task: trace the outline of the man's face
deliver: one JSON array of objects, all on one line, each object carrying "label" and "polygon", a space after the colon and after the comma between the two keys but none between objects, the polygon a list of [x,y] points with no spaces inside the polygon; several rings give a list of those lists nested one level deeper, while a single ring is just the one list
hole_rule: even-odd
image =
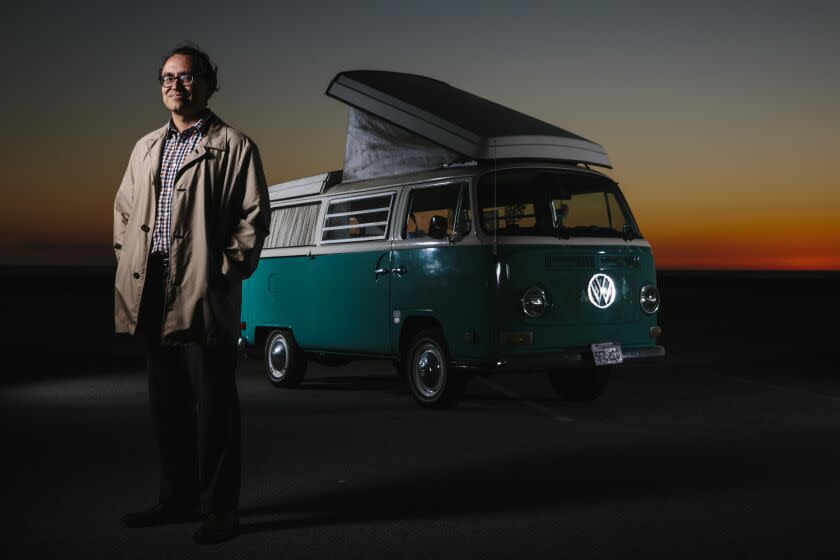
[{"label": "man's face", "polygon": [[189,117],[195,116],[206,107],[209,96],[209,88],[204,76],[197,75],[198,69],[194,67],[192,57],[187,55],[175,54],[165,61],[160,75],[177,77],[183,74],[191,74],[194,78],[190,85],[185,85],[181,80],[175,79],[172,87],[161,86],[163,100],[164,104],[169,111],[180,116]]}]

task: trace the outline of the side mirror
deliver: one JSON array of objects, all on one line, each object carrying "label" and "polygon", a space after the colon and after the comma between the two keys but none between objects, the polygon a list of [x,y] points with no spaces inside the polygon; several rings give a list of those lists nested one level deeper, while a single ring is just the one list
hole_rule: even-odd
[{"label": "side mirror", "polygon": [[448,220],[445,216],[435,215],[430,220],[428,235],[435,239],[443,239],[447,237]]}]

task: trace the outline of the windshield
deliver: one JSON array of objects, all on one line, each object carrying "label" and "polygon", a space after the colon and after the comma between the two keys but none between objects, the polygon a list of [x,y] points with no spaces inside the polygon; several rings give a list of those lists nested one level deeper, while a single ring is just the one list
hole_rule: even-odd
[{"label": "windshield", "polygon": [[628,208],[615,183],[606,178],[584,174],[543,170],[520,169],[496,172],[494,190],[494,173],[485,174],[479,183],[478,194],[481,227],[486,232],[501,235],[574,237],[579,236],[616,237],[631,239],[640,236]]}]

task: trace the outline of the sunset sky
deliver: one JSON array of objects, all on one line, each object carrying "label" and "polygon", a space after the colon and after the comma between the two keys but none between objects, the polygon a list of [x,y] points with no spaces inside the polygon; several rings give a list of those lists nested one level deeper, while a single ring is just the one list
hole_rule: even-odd
[{"label": "sunset sky", "polygon": [[210,53],[219,67],[220,89],[210,106],[228,123],[246,132],[260,147],[269,184],[341,168],[348,108],[323,94],[336,72],[355,69],[389,70],[427,75],[569,130],[604,145],[615,167],[607,173],[619,182],[661,268],[786,269],[840,269],[840,182],[836,165],[840,143],[840,2],[538,2],[518,1],[330,2],[204,2],[187,4],[144,2],[18,3],[3,16],[1,42],[6,55],[1,104],[5,126],[0,155],[3,170],[0,197],[0,265],[112,264],[111,229],[113,199],[135,140],[167,120],[156,78],[160,54],[181,40],[193,40]]}]

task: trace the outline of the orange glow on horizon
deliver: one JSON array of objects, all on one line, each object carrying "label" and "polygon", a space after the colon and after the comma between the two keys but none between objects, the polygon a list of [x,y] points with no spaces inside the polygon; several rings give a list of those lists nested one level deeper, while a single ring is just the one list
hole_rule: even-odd
[{"label": "orange glow on horizon", "polygon": [[[653,248],[656,265],[659,269],[702,270],[822,270],[831,271],[840,269],[840,221],[832,212],[833,206],[827,203],[815,211],[805,208],[787,209],[783,220],[772,212],[747,214],[742,210],[701,214],[682,208],[670,209],[650,206],[639,200],[635,212],[643,233]],[[38,265],[55,266],[92,265],[114,265],[114,259],[111,245],[112,193],[117,187],[101,188],[102,195],[94,200],[38,207],[38,202],[21,197],[16,201],[17,211],[8,213],[0,227],[3,248],[0,265]]]},{"label": "orange glow on horizon", "polygon": [[733,237],[714,231],[704,235],[688,235],[684,232],[674,231],[669,235],[665,229],[648,238],[652,246],[657,269],[704,269],[783,270],[840,270],[840,241],[822,236],[807,235],[784,237],[771,230],[753,231],[754,235]]},{"label": "orange glow on horizon", "polygon": [[[627,157],[627,162],[607,174],[619,182],[644,235],[653,247],[656,265],[659,269],[707,270],[840,270],[840,195],[830,165],[792,166],[714,166],[695,169],[696,161],[651,161],[647,152],[635,153],[636,146],[616,144],[615,151]],[[101,159],[89,162],[93,173],[87,173],[81,153],[78,160],[64,161],[61,165],[39,166],[30,153],[21,157],[21,164],[8,168],[7,181],[16,188],[0,191],[0,265],[30,265],[61,266],[114,264],[111,236],[114,196],[123,174],[131,138],[126,138],[98,154]],[[341,167],[340,145],[299,147],[293,150],[276,140],[261,147],[264,157],[269,185]],[[340,140],[344,133],[341,123],[323,135]]]}]

